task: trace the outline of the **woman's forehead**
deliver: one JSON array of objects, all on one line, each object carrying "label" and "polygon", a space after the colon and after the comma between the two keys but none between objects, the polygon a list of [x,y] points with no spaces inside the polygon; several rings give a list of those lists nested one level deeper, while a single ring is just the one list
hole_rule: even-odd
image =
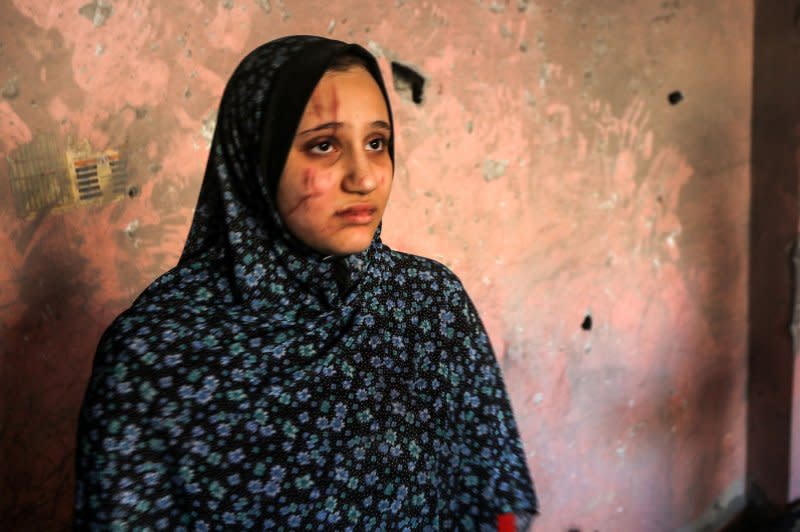
[{"label": "woman's forehead", "polygon": [[320,118],[331,119],[339,119],[342,112],[349,115],[368,113],[381,115],[374,118],[388,118],[388,110],[381,90],[369,72],[360,67],[354,67],[345,71],[329,71],[324,74],[313,91],[305,110],[303,118],[316,119]]}]

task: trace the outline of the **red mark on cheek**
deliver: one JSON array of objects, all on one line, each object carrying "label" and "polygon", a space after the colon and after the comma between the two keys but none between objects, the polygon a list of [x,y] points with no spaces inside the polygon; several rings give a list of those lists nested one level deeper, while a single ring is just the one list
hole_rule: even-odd
[{"label": "red mark on cheek", "polygon": [[374,178],[377,183],[378,188],[383,185],[387,182],[391,182],[393,175],[393,166],[385,164],[378,164],[373,166],[374,170],[372,170]]},{"label": "red mark on cheek", "polygon": [[331,173],[321,173],[313,168],[308,168],[303,171],[302,188],[302,194],[297,204],[288,211],[287,215],[291,216],[301,208],[305,206],[307,208],[310,200],[323,194],[330,188],[332,181],[332,177]]},{"label": "red mark on cheek", "polygon": [[331,187],[332,179],[332,174],[329,172],[319,172],[318,170],[311,168],[305,169],[303,174],[304,192],[311,197],[320,195]]},{"label": "red mark on cheek", "polygon": [[316,171],[312,169],[306,169],[303,174],[303,190],[306,194],[314,189],[316,178]]}]

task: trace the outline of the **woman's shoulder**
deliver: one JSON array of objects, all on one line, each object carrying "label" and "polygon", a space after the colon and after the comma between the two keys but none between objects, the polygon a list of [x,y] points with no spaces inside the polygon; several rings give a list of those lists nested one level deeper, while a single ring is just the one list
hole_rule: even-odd
[{"label": "woman's shoulder", "polygon": [[172,282],[173,272],[167,272],[145,289],[132,303],[129,308],[120,313],[106,329],[98,344],[95,359],[95,368],[106,367],[140,366],[145,370],[164,355],[174,351],[178,346],[190,343],[212,326],[208,302],[213,299],[211,294],[198,294],[194,291],[186,290]]},{"label": "woman's shoulder", "polygon": [[458,295],[467,295],[460,279],[449,267],[435,259],[389,249],[388,260],[393,280],[402,284],[406,282],[440,292],[451,297]]},{"label": "woman's shoulder", "polygon": [[393,269],[402,272],[406,272],[412,275],[427,277],[435,277],[439,279],[447,279],[460,282],[456,274],[444,264],[434,259],[422,256],[395,250],[387,248],[388,261]]}]

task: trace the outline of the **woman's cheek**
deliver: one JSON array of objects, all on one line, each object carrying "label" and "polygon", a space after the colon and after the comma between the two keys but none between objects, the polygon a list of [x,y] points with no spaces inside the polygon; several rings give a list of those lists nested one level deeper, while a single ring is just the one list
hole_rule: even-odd
[{"label": "woman's cheek", "polygon": [[304,169],[303,176],[303,188],[302,192],[304,197],[312,198],[323,194],[332,188],[334,182],[332,172],[328,171],[321,171],[312,167]]},{"label": "woman's cheek", "polygon": [[310,209],[310,205],[315,199],[324,195],[333,186],[333,178],[331,172],[324,172],[309,166],[302,171],[300,183],[293,195],[295,199],[292,203],[291,207],[287,210],[287,216],[293,216],[300,212],[305,212]]},{"label": "woman's cheek", "polygon": [[387,183],[391,183],[393,175],[393,163],[387,154],[386,160],[381,163],[376,169],[376,174],[378,177],[379,185],[383,185]]},{"label": "woman's cheek", "polygon": [[391,164],[386,167],[381,169],[378,174],[378,188],[383,192],[381,192],[384,197],[384,201],[388,201],[388,197],[391,191],[393,183],[393,167]]}]

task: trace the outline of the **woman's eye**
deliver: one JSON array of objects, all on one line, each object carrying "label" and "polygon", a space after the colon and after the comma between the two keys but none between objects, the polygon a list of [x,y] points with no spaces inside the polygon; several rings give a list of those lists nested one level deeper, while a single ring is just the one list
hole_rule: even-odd
[{"label": "woman's eye", "polygon": [[376,151],[382,150],[385,146],[385,140],[381,138],[377,138],[367,142],[367,146],[369,150]]},{"label": "woman's eye", "polygon": [[325,141],[314,144],[310,149],[311,153],[323,155],[331,152],[333,148],[332,143],[328,141]]}]

